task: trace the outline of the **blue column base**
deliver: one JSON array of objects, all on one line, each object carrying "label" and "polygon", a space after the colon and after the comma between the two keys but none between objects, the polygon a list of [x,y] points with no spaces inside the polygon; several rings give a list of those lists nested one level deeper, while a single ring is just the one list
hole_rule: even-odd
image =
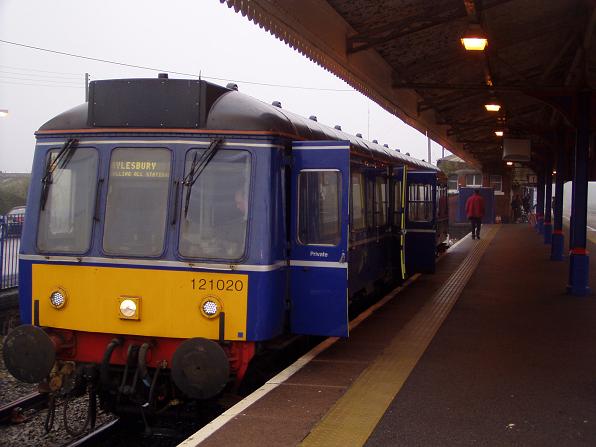
[{"label": "blue column base", "polygon": [[552,240],[552,223],[548,222],[544,222],[544,244],[551,244]]},{"label": "blue column base", "polygon": [[567,287],[567,292],[575,296],[585,296],[591,293],[591,290],[589,286],[589,258],[588,254],[579,254],[571,252],[570,257],[570,264],[569,266],[570,270],[569,275],[570,283]]},{"label": "blue column base", "polygon": [[538,233],[540,234],[544,234],[544,221],[542,218],[538,223]]},{"label": "blue column base", "polygon": [[555,231],[552,235],[551,250],[551,255],[550,259],[553,261],[563,261],[564,259],[563,250],[564,252],[564,235],[561,231],[560,233]]}]

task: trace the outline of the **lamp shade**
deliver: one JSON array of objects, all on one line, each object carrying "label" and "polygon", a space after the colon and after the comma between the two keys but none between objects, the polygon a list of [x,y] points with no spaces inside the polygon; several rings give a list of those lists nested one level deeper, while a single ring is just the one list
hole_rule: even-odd
[{"label": "lamp shade", "polygon": [[484,31],[479,24],[470,24],[467,29],[463,36],[460,39],[464,47],[468,51],[483,51],[486,47],[488,43],[487,37]]}]

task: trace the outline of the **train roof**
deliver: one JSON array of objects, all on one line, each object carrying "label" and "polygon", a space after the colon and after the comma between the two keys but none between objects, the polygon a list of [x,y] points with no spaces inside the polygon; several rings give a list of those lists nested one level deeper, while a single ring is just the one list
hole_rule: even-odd
[{"label": "train roof", "polygon": [[58,115],[41,126],[38,132],[102,128],[177,129],[187,129],[270,132],[294,136],[306,140],[349,140],[354,151],[381,161],[395,161],[423,170],[440,171],[436,166],[384,146],[319,123],[315,119],[303,117],[275,105],[268,104],[231,88],[224,87],[202,80],[160,79],[125,79],[94,81],[90,83],[89,102],[80,105]]}]

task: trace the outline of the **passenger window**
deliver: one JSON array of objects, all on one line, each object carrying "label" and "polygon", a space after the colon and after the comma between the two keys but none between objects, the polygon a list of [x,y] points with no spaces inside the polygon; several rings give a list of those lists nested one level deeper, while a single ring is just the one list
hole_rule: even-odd
[{"label": "passenger window", "polygon": [[401,208],[402,197],[401,196],[401,182],[396,180],[394,183],[394,187],[393,189],[394,193],[393,202],[393,207],[394,205],[393,212],[394,220],[393,224],[396,226],[400,225],[399,218],[402,211]]},{"label": "passenger window", "polygon": [[436,213],[437,217],[446,217],[448,213],[448,205],[447,200],[448,202],[447,185],[439,185],[437,189],[437,196],[438,194],[437,202],[438,206],[436,208]]},{"label": "passenger window", "polygon": [[[97,182],[98,160],[97,150],[90,148],[77,148],[67,163],[59,163],[51,176],[45,205],[40,212],[37,243],[38,249],[42,252],[73,253],[86,253],[90,248]],[[56,159],[60,150],[51,150],[47,160],[48,165]]]},{"label": "passenger window", "polygon": [[363,175],[360,173],[351,173],[351,188],[352,220],[353,230],[361,230],[365,228],[363,181]]},{"label": "passenger window", "polygon": [[386,180],[382,177],[377,177],[375,180],[374,207],[376,226],[385,226],[387,222],[387,215]]},{"label": "passenger window", "polygon": [[171,153],[168,149],[148,148],[120,148],[114,150],[111,157],[103,242],[103,249],[107,254],[134,256],[158,256],[163,252],[168,203],[170,179]]},{"label": "passenger window", "polygon": [[366,226],[371,229],[374,225],[374,211],[373,207],[374,193],[374,184],[372,179],[367,178],[366,180]]},{"label": "passenger window", "polygon": [[426,184],[410,184],[408,187],[408,220],[412,222],[428,222],[432,221],[433,217],[432,185]]},{"label": "passenger window", "polygon": [[306,245],[337,245],[340,241],[341,236],[340,217],[341,189],[341,172],[333,170],[305,170],[300,172],[298,182],[299,201],[298,206],[298,234],[299,242]]},{"label": "passenger window", "polygon": [[[249,151],[223,149],[218,151],[196,179],[194,185],[184,187],[181,214],[181,223],[179,249],[181,256],[206,259],[241,259],[245,252],[250,208],[249,201],[251,162],[251,155]],[[186,159],[185,178],[190,173],[194,160],[199,160],[206,153],[206,149],[194,149],[189,151]],[[188,196],[188,208],[185,204]]]}]

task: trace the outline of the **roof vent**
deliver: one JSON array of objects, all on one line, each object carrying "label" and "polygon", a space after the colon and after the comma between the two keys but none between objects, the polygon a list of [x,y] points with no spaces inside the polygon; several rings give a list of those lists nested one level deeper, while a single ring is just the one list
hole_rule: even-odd
[{"label": "roof vent", "polygon": [[397,152],[400,153],[401,153],[400,149],[396,149]]},{"label": "roof vent", "polygon": [[316,116],[314,115],[312,115],[308,118],[311,120],[316,122],[317,121],[318,121]]},{"label": "roof vent", "polygon": [[275,107],[282,108],[282,105],[280,101],[273,101],[272,104]]},{"label": "roof vent", "polygon": [[356,137],[361,138],[363,138],[362,134],[360,133],[358,133],[357,132]]},{"label": "roof vent", "polygon": [[389,145],[387,144],[382,145],[386,148],[389,148]]},{"label": "roof vent", "polygon": [[238,91],[238,85],[235,83],[228,83],[226,86],[227,89]]},{"label": "roof vent", "polygon": [[376,144],[378,144],[378,140],[374,139],[372,142]]},{"label": "roof vent", "polygon": [[168,79],[168,74],[166,73],[159,73],[158,75],[158,79]]},{"label": "roof vent", "polygon": [[405,156],[406,155],[407,156],[411,156],[409,152],[406,152]]},{"label": "roof vent", "polygon": [[334,129],[339,130],[341,131],[342,129],[340,125],[336,125],[335,124]]}]

